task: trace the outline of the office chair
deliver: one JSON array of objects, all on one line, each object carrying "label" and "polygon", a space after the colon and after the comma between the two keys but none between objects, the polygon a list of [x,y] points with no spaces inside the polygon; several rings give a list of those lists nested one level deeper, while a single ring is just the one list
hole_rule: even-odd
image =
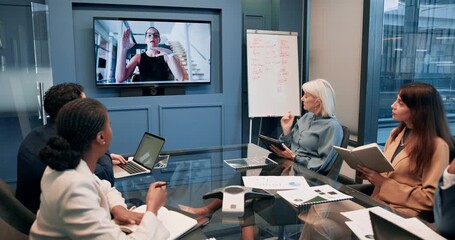
[{"label": "office chair", "polygon": [[[3,179],[0,179],[0,231],[2,232],[2,236],[1,239],[17,239],[16,237],[20,238],[23,234],[27,240],[31,226],[34,221],[36,217],[30,210],[23,205],[20,201],[15,198],[14,191]],[[8,235],[3,234],[3,233],[12,234]]]},{"label": "office chair", "polygon": [[28,239],[28,236],[25,234],[19,231],[10,225],[2,219],[0,219],[0,231],[1,233],[0,240],[24,240]]},{"label": "office chair", "polygon": [[[339,153],[333,164],[330,170],[326,176],[332,179],[333,180],[337,181],[343,161],[343,159]],[[349,142],[350,132],[349,128],[343,125],[340,126],[342,126],[343,134],[342,142],[341,142],[340,146],[344,148],[347,148]]]}]

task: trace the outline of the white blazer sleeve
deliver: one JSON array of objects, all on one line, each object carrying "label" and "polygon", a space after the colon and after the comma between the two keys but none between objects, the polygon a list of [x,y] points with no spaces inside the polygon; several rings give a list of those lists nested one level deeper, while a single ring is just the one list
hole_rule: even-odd
[{"label": "white blazer sleeve", "polygon": [[[95,186],[89,182],[81,181],[72,185],[72,189],[68,189],[61,199],[62,206],[59,212],[60,218],[64,228],[68,234],[70,238],[75,239],[166,239],[169,235],[166,229],[153,213],[150,212],[144,215],[144,217],[136,232],[128,235],[122,232],[118,225],[112,222],[109,214],[100,204],[100,198],[97,190]],[[118,190],[113,191],[109,191],[109,195],[115,193],[113,198],[118,198]]]},{"label": "white blazer sleeve", "polygon": [[103,192],[107,198],[109,204],[109,208],[111,211],[113,207],[118,205],[122,206],[126,208],[125,200],[122,196],[120,192],[114,187],[111,187],[111,185],[108,181],[104,180],[100,180],[97,176],[96,179],[98,182]]}]

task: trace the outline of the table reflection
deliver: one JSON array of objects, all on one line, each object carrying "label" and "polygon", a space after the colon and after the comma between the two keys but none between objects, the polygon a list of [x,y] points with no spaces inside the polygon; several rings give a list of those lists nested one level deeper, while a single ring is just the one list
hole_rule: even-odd
[{"label": "table reflection", "polygon": [[[355,197],[351,200],[332,203],[327,203],[315,205],[304,211],[299,210],[293,207],[282,198],[255,200],[248,200],[245,205],[245,210],[242,216],[233,216],[218,210],[211,215],[209,224],[184,238],[193,239],[214,237],[218,239],[263,239],[267,238],[310,239],[321,239],[325,238],[338,239],[350,239],[354,236],[344,223],[347,219],[342,216],[339,212],[355,210],[365,207],[379,206],[379,204],[365,195],[317,173],[311,171],[291,161],[281,159],[269,156],[279,164],[276,168],[250,172],[263,175],[287,175],[304,176],[310,186],[325,184],[329,184],[338,190]],[[247,175],[247,171],[237,172],[222,161],[229,159],[257,156],[268,156],[271,152],[254,144],[228,146],[174,151],[170,151],[163,153],[170,155],[168,166],[162,169],[154,169],[151,174],[134,176],[117,180],[115,185],[130,205],[139,205],[144,201],[148,185],[156,181],[166,181],[168,194],[166,206],[177,208],[181,204],[197,208],[209,204],[212,199],[202,199],[203,195],[216,189],[234,185],[243,185],[241,177]],[[269,193],[276,194],[276,190]]]}]

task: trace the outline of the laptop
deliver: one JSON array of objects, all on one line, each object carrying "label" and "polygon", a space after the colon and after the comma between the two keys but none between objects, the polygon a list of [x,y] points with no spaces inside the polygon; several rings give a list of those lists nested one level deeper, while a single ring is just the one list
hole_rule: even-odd
[{"label": "laptop", "polygon": [[371,211],[369,211],[374,237],[375,240],[413,240],[423,240],[413,233],[401,227],[379,215]]},{"label": "laptop", "polygon": [[167,162],[169,158],[169,155],[160,155],[161,150],[165,142],[165,139],[159,136],[146,132],[145,132],[135,153],[133,157],[128,157],[127,164],[113,166],[114,178],[120,178],[142,174],[149,173],[151,172],[153,168],[163,168],[167,166]]}]

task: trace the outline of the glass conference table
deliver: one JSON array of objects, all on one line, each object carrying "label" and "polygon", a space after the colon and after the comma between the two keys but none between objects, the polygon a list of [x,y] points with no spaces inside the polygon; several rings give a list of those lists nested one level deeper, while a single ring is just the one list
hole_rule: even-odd
[{"label": "glass conference table", "polygon": [[[220,209],[211,216],[208,224],[184,236],[183,239],[203,239],[207,238],[226,239],[239,239],[251,237],[251,239],[299,239],[301,233],[307,239],[316,239],[321,235],[330,234],[332,239],[356,239],[354,235],[344,222],[348,220],[339,213],[341,212],[359,209],[366,207],[381,206],[366,195],[298,165],[291,161],[274,158],[280,164],[275,168],[262,170],[261,175],[295,175],[304,176],[310,186],[328,184],[344,193],[353,196],[351,200],[313,205],[309,209],[299,210],[293,207],[281,198],[251,200],[247,202],[243,216],[237,216],[233,217],[225,213]],[[116,180],[116,188],[121,192],[128,203],[136,205],[143,204],[149,184],[158,181],[166,181],[168,194],[166,206],[172,208],[178,208],[179,204],[194,207],[200,207],[212,201],[212,199],[203,199],[202,195],[217,189],[232,185],[242,185],[241,177],[245,175],[245,171],[238,172],[223,162],[223,160],[255,156],[267,156],[271,152],[254,144],[237,145],[163,152],[170,155],[167,168],[155,169],[149,174],[134,176]]]}]

